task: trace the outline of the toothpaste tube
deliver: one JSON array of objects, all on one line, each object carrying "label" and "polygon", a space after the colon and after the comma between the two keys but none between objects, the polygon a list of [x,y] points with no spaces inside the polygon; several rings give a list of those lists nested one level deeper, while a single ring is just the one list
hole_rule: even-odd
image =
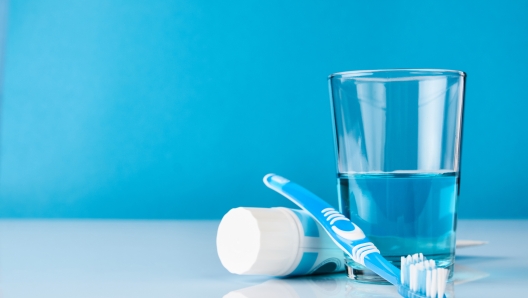
[{"label": "toothpaste tube", "polygon": [[304,211],[279,207],[275,208],[256,208],[238,207],[230,210],[223,218],[219,226],[217,236],[217,249],[220,260],[224,267],[231,273],[246,275],[293,276],[339,272],[345,270],[343,252],[339,249],[310,215]]}]

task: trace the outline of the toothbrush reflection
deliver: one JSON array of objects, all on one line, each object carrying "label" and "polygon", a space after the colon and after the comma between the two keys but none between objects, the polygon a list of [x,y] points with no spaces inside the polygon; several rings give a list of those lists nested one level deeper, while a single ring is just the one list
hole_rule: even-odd
[{"label": "toothbrush reflection", "polygon": [[[340,298],[350,298],[354,297],[369,298],[382,298],[401,297],[397,292],[396,287],[389,285],[376,285],[359,283],[350,280],[342,273],[340,274],[311,276],[287,279],[271,279],[261,284],[233,291],[227,294],[222,298],[262,298],[266,297],[289,298],[321,298],[325,297]],[[473,281],[487,277],[489,274],[463,266],[455,265],[455,273],[452,281],[448,283],[446,290],[446,296],[450,298],[454,297],[455,285]]]},{"label": "toothbrush reflection", "polygon": [[262,298],[266,297],[289,298],[309,298],[338,297],[399,297],[395,287],[382,285],[377,286],[357,283],[350,280],[342,273],[342,274],[294,278],[290,279],[272,279],[258,285],[245,288],[228,293],[222,298]]},{"label": "toothbrush reflection", "polygon": [[288,279],[271,279],[261,284],[233,291],[224,296],[224,298],[253,298],[276,297],[280,298],[285,297],[292,298],[309,297],[307,298],[330,297],[345,297],[347,278],[341,274],[336,275],[329,275],[321,276],[303,277]]}]

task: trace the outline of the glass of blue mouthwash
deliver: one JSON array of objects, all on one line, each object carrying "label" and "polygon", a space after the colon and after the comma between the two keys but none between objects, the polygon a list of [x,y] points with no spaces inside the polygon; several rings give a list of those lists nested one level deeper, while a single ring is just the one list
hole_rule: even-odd
[{"label": "glass of blue mouthwash", "polygon": [[[460,175],[460,160],[465,74],[461,71],[437,69],[394,69],[390,70],[373,70],[351,71],[332,74],[329,80],[337,162],[337,177],[340,211],[358,225],[378,248],[384,257],[399,268],[401,256],[422,252],[427,258],[434,259],[439,267],[449,268],[452,276],[455,253],[455,237]],[[384,283],[383,279],[345,255],[349,277],[361,282]]]}]

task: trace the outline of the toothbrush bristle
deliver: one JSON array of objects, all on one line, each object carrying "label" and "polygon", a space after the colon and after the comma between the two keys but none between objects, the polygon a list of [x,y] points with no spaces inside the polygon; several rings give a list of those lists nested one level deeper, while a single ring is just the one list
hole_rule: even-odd
[{"label": "toothbrush bristle", "polygon": [[412,292],[412,296],[432,298],[443,298],[444,296],[449,270],[442,268],[437,268],[434,260],[427,260],[421,253],[405,257],[401,257],[401,284]]}]

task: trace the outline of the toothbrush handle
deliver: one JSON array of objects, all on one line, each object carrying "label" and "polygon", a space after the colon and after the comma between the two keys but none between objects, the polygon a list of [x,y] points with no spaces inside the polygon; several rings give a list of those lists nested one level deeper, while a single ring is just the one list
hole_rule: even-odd
[{"label": "toothbrush handle", "polygon": [[337,211],[329,204],[311,192],[297,184],[290,181],[280,176],[272,174],[268,174],[263,179],[266,186],[281,194],[303,209],[309,212],[314,219],[320,224],[336,244],[355,261],[364,265],[394,285],[400,284],[400,270],[383,258],[379,253],[379,251],[369,239],[365,235],[361,229],[347,218]]}]

